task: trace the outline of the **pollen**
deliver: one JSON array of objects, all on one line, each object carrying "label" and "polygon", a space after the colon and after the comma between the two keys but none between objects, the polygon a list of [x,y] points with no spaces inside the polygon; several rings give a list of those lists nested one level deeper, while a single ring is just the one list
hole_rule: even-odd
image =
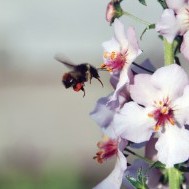
[{"label": "pollen", "polygon": [[157,131],[160,129],[160,125],[155,125],[154,130]]},{"label": "pollen", "polygon": [[154,115],[152,113],[148,113],[148,117],[153,117]]},{"label": "pollen", "polygon": [[116,57],[116,52],[113,51],[110,56],[111,60],[114,60]]}]

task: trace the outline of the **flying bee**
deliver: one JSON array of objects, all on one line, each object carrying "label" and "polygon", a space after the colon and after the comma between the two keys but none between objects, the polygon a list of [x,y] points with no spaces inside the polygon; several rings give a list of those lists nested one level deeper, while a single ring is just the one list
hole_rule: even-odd
[{"label": "flying bee", "polygon": [[63,74],[62,81],[62,82],[66,89],[72,87],[74,91],[78,92],[78,91],[82,90],[84,94],[83,93],[83,98],[85,95],[85,91],[84,87],[85,85],[84,83],[88,81],[90,81],[90,84],[93,77],[99,81],[103,88],[103,84],[98,73],[98,69],[93,66],[92,65],[88,63],[84,63],[76,65],[73,64],[65,60],[64,60],[57,56],[55,56],[55,59],[60,62],[62,63],[70,69],[72,70],[68,72]]}]

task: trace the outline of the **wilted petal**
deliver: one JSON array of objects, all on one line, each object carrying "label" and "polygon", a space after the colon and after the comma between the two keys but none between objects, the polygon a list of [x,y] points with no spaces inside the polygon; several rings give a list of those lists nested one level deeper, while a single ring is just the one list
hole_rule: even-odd
[{"label": "wilted petal", "polygon": [[158,160],[165,164],[167,168],[172,167],[176,164],[181,163],[185,161],[189,158],[189,131],[183,128],[179,128],[177,125],[171,126],[173,125],[167,125],[165,129],[165,132],[161,134],[155,146],[158,152],[157,156]]},{"label": "wilted petal", "polygon": [[175,100],[173,107],[175,109],[174,114],[176,120],[180,125],[181,126],[186,124],[189,123],[189,85],[187,85],[184,90],[183,96],[182,96]]},{"label": "wilted petal", "polygon": [[159,89],[162,93],[164,98],[168,97],[172,100],[173,100],[178,97],[181,96],[185,87],[188,83],[188,77],[186,73],[183,68],[175,64],[173,64],[171,65],[159,68],[152,76],[151,80],[154,86],[155,87]]},{"label": "wilted petal", "polygon": [[120,112],[115,115],[113,120],[110,126],[114,131],[116,136],[120,136],[123,138],[132,142],[139,143],[149,140],[153,132],[153,127],[155,124],[154,120],[148,117],[148,110],[138,105],[137,103],[133,102],[128,102],[130,103],[126,103],[120,111]]},{"label": "wilted petal", "polygon": [[181,49],[180,49],[182,54],[183,54],[185,58],[189,61],[189,31],[185,33],[183,37],[183,41],[181,45]]},{"label": "wilted petal", "polygon": [[114,169],[106,179],[105,179],[95,187],[92,189],[120,189],[121,186],[124,173],[127,167],[127,164],[126,159],[120,150],[119,152],[118,150],[118,155],[116,164]]},{"label": "wilted petal", "polygon": [[97,101],[96,106],[94,109],[90,114],[91,117],[100,127],[105,128],[109,125],[113,118],[115,112],[114,110],[110,110],[110,108],[106,106],[107,103],[109,99],[109,97],[104,97],[102,98],[101,98]]},{"label": "wilted petal", "polygon": [[174,11],[171,9],[165,9],[163,12],[159,21],[156,25],[156,31],[160,33],[160,34],[166,38],[169,43],[172,43],[177,34],[178,34],[179,28],[175,15]]},{"label": "wilted petal", "polygon": [[152,82],[151,81],[152,76],[148,74],[139,74],[134,77],[134,85],[130,85],[130,90],[131,98],[139,104],[146,106],[148,105],[152,105],[155,98],[156,99],[158,95],[158,89],[154,87]]},{"label": "wilted petal", "polygon": [[166,2],[169,8],[176,10],[177,10],[183,7],[187,1],[185,0],[166,0]]}]

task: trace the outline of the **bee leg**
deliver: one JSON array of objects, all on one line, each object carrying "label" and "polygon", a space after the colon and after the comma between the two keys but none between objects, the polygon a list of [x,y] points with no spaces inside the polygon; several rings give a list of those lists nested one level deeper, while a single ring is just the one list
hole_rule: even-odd
[{"label": "bee leg", "polygon": [[81,89],[83,92],[83,98],[85,95],[85,90],[83,86]]},{"label": "bee leg", "polygon": [[104,87],[102,82],[99,77],[95,78],[101,83],[102,87]]},{"label": "bee leg", "polygon": [[90,76],[90,83],[91,85],[92,76]]}]

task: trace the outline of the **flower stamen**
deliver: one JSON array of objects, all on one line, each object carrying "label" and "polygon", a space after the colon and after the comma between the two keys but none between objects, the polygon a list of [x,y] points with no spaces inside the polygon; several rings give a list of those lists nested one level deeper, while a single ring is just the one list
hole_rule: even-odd
[{"label": "flower stamen", "polygon": [[96,159],[99,164],[100,162],[100,164],[104,162],[104,160],[108,159],[113,156],[117,154],[118,152],[118,141],[110,138],[106,136],[102,138],[102,140],[97,143],[97,145],[99,149],[99,151],[95,154],[97,155],[92,158],[95,159]]},{"label": "flower stamen", "polygon": [[148,113],[148,117],[153,118],[156,122],[155,127],[154,125],[154,130],[157,131],[161,128],[160,127],[164,126],[168,123],[172,124],[170,125],[175,125],[174,112],[173,108],[171,106],[171,102],[168,97],[166,98],[161,101],[162,100],[158,101],[154,101],[154,105],[155,109],[152,112]]},{"label": "flower stamen", "polygon": [[104,62],[101,66],[101,68],[103,68],[107,69],[107,71],[111,72],[119,70],[121,70],[126,62],[126,53],[124,54],[119,53],[114,51],[110,52],[104,52],[103,56],[105,60],[105,64]]}]

